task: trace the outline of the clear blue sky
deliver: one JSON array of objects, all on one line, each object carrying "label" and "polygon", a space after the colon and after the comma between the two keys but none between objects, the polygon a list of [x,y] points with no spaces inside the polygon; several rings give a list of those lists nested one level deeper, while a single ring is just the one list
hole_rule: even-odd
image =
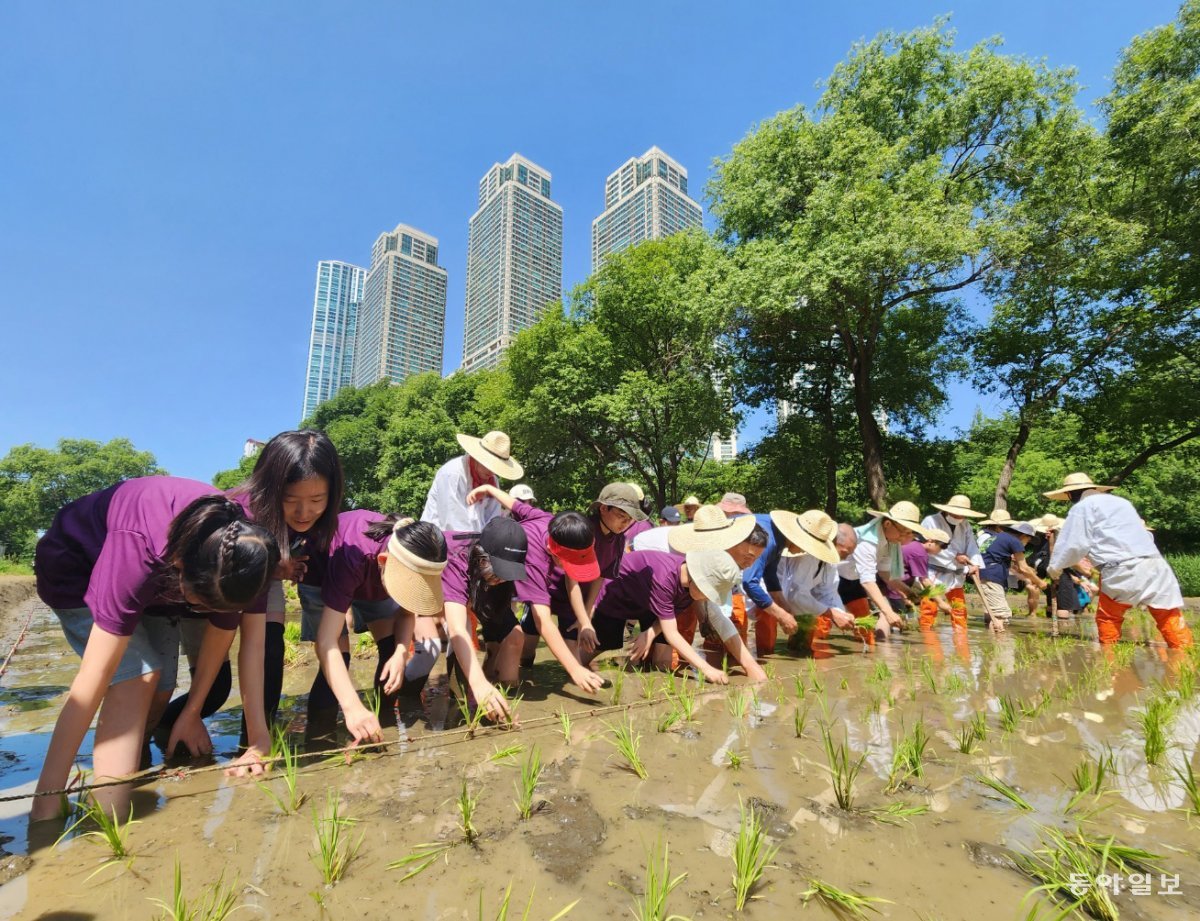
[{"label": "clear blue sky", "polygon": [[[1132,36],[1175,17],[1175,0],[1015,0],[1007,3],[627,2],[426,3],[390,2],[105,2],[10,0],[0,7],[0,401],[0,455],[19,442],[52,445],[59,437],[130,438],[176,474],[206,479],[237,461],[242,441],[296,426],[302,400],[316,262],[335,258],[366,265],[375,236],[403,221],[440,237],[440,259],[449,272],[445,369],[460,363],[468,217],[475,208],[478,180],[492,163],[519,151],[553,172],[554,197],[564,208],[564,285],[569,289],[589,272],[590,222],[601,209],[604,177],[629,157],[657,144],[689,169],[693,195],[702,191],[712,164],[760,119],[816,96],[815,86],[855,41],[884,29],[910,29],[951,11],[961,46],[1000,33],[1008,51],[1079,69],[1086,104],[1104,93],[1118,52]],[[966,425],[977,406],[996,409],[959,387],[942,426]]]}]

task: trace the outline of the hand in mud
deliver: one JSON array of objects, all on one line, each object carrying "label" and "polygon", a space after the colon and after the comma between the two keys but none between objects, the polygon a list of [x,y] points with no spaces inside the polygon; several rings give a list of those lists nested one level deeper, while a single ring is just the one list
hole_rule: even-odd
[{"label": "hand in mud", "polygon": [[590,655],[596,651],[598,644],[598,639],[595,631],[593,627],[589,626],[587,627],[580,627],[578,631],[578,648],[584,653]]},{"label": "hand in mud", "polygon": [[257,747],[251,746],[224,770],[224,776],[231,777],[260,776],[267,772],[268,766],[261,751]]},{"label": "hand in mud", "polygon": [[631,662],[641,662],[645,660],[649,654],[653,643],[653,634],[648,631],[642,631],[634,640],[631,646],[629,658]]},{"label": "hand in mud", "polygon": [[353,738],[350,748],[356,747],[360,742],[382,742],[382,732],[378,718],[364,707],[361,706],[351,713],[346,714],[345,720],[346,728]]},{"label": "hand in mud", "polygon": [[707,666],[703,669],[702,673],[706,680],[710,683],[725,685],[729,683],[729,678],[724,672],[711,666]]},{"label": "hand in mud", "polygon": [[756,662],[751,662],[745,669],[748,678],[756,683],[761,683],[767,681],[768,677],[764,669]]},{"label": "hand in mud", "polygon": [[798,627],[796,619],[790,612],[780,609],[780,614],[776,617],[780,628],[786,636],[791,636],[797,631]]},{"label": "hand in mud", "polygon": [[887,624],[891,627],[900,628],[903,626],[903,620],[897,613],[892,612],[886,615]]},{"label": "hand in mud", "polygon": [[212,750],[211,739],[201,717],[196,713],[192,713],[185,709],[176,720],[169,737],[165,753],[167,757],[171,757],[181,742],[184,746],[192,757],[211,754]]},{"label": "hand in mud", "polygon": [[854,628],[856,622],[854,616],[845,611],[837,609],[830,609],[831,617],[835,625],[841,629],[849,630]]},{"label": "hand in mud", "polygon": [[600,675],[588,668],[582,666],[571,676],[574,684],[586,693],[593,694],[597,693],[603,686],[604,680]]},{"label": "hand in mud", "polygon": [[479,690],[472,689],[478,705],[483,707],[488,718],[496,722],[512,720],[512,714],[503,694],[500,694],[492,685],[488,684]]},{"label": "hand in mud", "polygon": [[407,649],[398,645],[395,651],[385,664],[380,673],[380,679],[384,694],[391,695],[397,692],[403,683],[405,666],[407,658]]}]

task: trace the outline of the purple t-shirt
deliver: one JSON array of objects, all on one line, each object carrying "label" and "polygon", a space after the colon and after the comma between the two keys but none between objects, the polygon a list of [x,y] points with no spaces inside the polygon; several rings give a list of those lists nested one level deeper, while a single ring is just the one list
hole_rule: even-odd
[{"label": "purple t-shirt", "polygon": [[632,544],[635,537],[641,533],[649,530],[656,526],[648,519],[641,521],[634,521],[621,536],[624,540],[627,548],[632,548]]},{"label": "purple t-shirt", "polygon": [[520,524],[527,536],[528,548],[525,563],[527,575],[525,579],[515,582],[514,596],[516,600],[530,604],[550,606],[551,600],[551,580],[557,567],[548,550],[548,529],[554,514],[550,512],[531,505],[521,500],[516,500],[512,509],[512,518]]},{"label": "purple t-shirt", "polygon": [[387,517],[366,509],[339,513],[337,529],[331,542],[322,585],[322,600],[325,606],[340,612],[348,611],[353,601],[382,601],[389,597],[383,585],[378,560],[378,554],[387,548],[388,534],[378,539],[369,537],[364,533],[370,525],[383,520]]},{"label": "purple t-shirt", "polygon": [[[595,541],[594,546],[601,579],[614,579],[618,574],[621,561],[626,549],[627,532],[602,534],[603,529],[597,512],[595,516],[588,516],[592,524]],[[566,587],[566,574],[556,566],[550,579],[551,611],[557,616],[568,615],[572,613]]]},{"label": "purple t-shirt", "polygon": [[692,603],[690,591],[681,584],[681,566],[683,562],[678,556],[654,551],[631,551],[622,558],[619,574],[615,579],[605,581],[594,608],[598,615],[620,620],[636,620],[649,613],[659,619],[672,619],[688,610]]},{"label": "purple t-shirt", "polygon": [[479,536],[472,532],[464,532],[444,531],[444,535],[448,549],[447,564],[442,573],[442,584],[445,601],[467,605],[469,600],[468,577],[468,565],[470,550]]},{"label": "purple t-shirt", "polygon": [[[94,623],[110,635],[131,636],[145,607],[169,606],[173,614],[182,608],[177,593],[177,581],[160,577],[169,529],[174,518],[193,500],[220,492],[208,484],[176,477],[156,476],[129,480],[81,498],[61,508],[34,552],[38,594],[48,606],[60,609],[86,607],[92,612]],[[236,629],[241,617],[238,613],[208,613],[208,620],[222,629]]]}]

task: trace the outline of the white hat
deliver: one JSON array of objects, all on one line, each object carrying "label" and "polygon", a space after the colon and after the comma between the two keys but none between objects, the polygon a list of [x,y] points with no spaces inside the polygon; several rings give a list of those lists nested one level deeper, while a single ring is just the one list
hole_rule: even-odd
[{"label": "white hat", "polygon": [[694,495],[690,495],[684,498],[680,504],[684,507],[693,506],[699,507],[701,504],[699,498]]},{"label": "white hat", "polygon": [[931,503],[935,509],[949,514],[967,518],[984,518],[984,514],[972,509],[969,497],[960,494],[952,496],[945,504]]},{"label": "white hat", "polygon": [[875,517],[890,520],[897,524],[914,532],[919,535],[924,536],[925,530],[920,522],[921,517],[919,509],[913,502],[901,501],[894,504],[886,511],[868,510],[868,514]]},{"label": "white hat", "polygon": [[708,600],[719,606],[730,602],[733,588],[741,577],[741,571],[728,553],[721,550],[687,552],[685,556],[689,580]]},{"label": "white hat", "polygon": [[1065,478],[1061,489],[1043,493],[1044,497],[1054,500],[1068,500],[1070,492],[1086,490],[1090,489],[1105,492],[1113,490],[1114,486],[1101,485],[1094,483],[1089,475],[1081,472],[1068,474]]},{"label": "white hat", "polygon": [[756,525],[756,519],[751,515],[744,515],[731,519],[715,505],[704,505],[698,509],[692,522],[671,528],[667,539],[671,548],[682,553],[707,550],[728,550],[748,537]]},{"label": "white hat", "polygon": [[527,483],[518,483],[509,490],[509,493],[512,498],[528,502],[536,501],[536,496],[532,488]]},{"label": "white hat", "polygon": [[[810,510],[798,515],[792,512],[774,509],[770,514],[772,522],[789,543],[799,546],[803,551],[825,562],[832,563],[840,563],[840,556],[834,543],[837,533],[837,522],[823,511]],[[791,557],[797,555],[785,548],[782,552],[783,556]]]},{"label": "white hat", "polygon": [[468,455],[498,477],[510,480],[519,480],[524,474],[523,467],[511,455],[511,445],[509,437],[503,432],[491,431],[481,438],[460,434],[456,435],[456,439]]}]

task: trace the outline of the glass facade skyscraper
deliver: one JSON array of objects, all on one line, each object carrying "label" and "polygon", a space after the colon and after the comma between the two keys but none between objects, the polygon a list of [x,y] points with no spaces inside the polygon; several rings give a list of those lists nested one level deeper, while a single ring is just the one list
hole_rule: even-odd
[{"label": "glass facade skyscraper", "polygon": [[493,367],[515,335],[537,321],[546,306],[562,299],[562,208],[551,199],[551,173],[516,153],[506,163],[495,163],[480,181],[477,211],[470,217],[462,370],[467,371]]},{"label": "glass facade skyscraper", "polygon": [[411,375],[429,371],[441,372],[442,366],[447,280],[446,270],[438,265],[438,239],[401,223],[393,231],[380,234],[373,247],[370,271],[366,275],[362,303],[358,316],[352,383],[359,388],[383,379],[399,382]]},{"label": "glass facade skyscraper", "polygon": [[605,183],[605,210],[592,223],[592,271],[598,269],[607,255],[623,250],[645,240],[655,240],[686,229],[700,227],[702,223],[702,209],[688,194],[687,170],[657,147],[652,147],[640,157],[631,158],[608,177]]},{"label": "glass facade skyscraper", "polygon": [[363,268],[339,261],[319,261],[317,271],[306,383],[301,419],[307,419],[321,402],[328,400],[342,388],[350,385],[354,358],[357,315],[362,300],[366,273]]}]

